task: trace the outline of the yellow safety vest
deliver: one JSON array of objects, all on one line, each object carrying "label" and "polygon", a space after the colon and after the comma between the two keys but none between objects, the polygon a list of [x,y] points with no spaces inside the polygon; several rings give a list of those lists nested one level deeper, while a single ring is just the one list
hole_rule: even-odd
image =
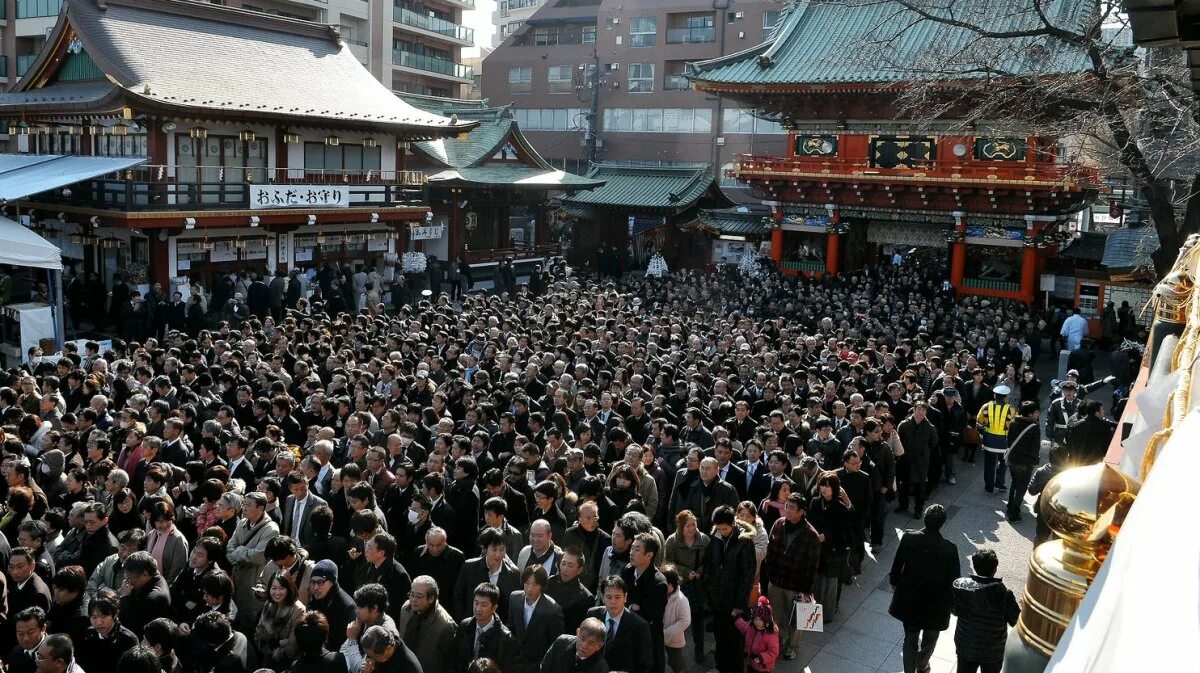
[{"label": "yellow safety vest", "polygon": [[984,431],[990,434],[1003,436],[1007,434],[1010,415],[1013,411],[1012,407],[1008,404],[998,405],[995,401],[987,403],[981,412],[986,411],[987,422],[984,427]]}]

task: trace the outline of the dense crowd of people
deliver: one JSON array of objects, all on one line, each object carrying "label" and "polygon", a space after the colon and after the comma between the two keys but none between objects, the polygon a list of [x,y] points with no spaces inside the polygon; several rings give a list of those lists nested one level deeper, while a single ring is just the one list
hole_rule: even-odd
[{"label": "dense crowd of people", "polygon": [[[718,673],[773,670],[778,658],[795,659],[803,635],[793,616],[802,603],[820,603],[826,624],[837,621],[840,592],[885,545],[889,510],[923,519],[924,531],[903,536],[892,571],[893,614],[905,623],[905,671],[926,670],[936,636],[956,611],[961,664],[998,671],[997,637],[1017,614],[989,551],[976,554],[973,574],[960,579],[957,551],[938,533],[947,515],[928,496],[982,453],[987,491],[1007,494],[1009,520],[1019,520],[1026,491],[1037,493],[1063,465],[1099,460],[1113,429],[1100,404],[1079,396],[1078,372],[1063,383],[1046,419],[1039,418],[1048,389],[1034,372],[1049,325],[1027,304],[955,296],[936,267],[894,266],[819,280],[780,277],[740,278],[734,268],[600,281],[572,275],[559,263],[512,292],[386,298],[381,274],[363,269],[278,276],[247,306],[234,278],[222,279],[222,298],[197,291],[207,321],[143,325],[102,354],[97,343],[52,359],[35,349],[26,368],[7,372],[0,394],[4,510],[0,513],[0,650],[11,673],[323,671],[433,673],[662,673],[710,663]],[[359,273],[366,275],[361,296],[336,293]],[[1082,342],[1071,357],[1092,362]]]}]

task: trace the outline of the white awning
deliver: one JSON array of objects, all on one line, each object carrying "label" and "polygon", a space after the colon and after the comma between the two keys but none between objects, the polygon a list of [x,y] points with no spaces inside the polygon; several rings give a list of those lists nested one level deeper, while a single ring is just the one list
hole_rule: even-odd
[{"label": "white awning", "polygon": [[147,161],[147,157],[105,157],[21,154],[0,154],[0,202],[19,199],[107,174],[118,172]]},{"label": "white awning", "polygon": [[4,241],[4,245],[0,245],[0,264],[10,264],[14,266],[33,266],[38,269],[48,269],[56,272],[62,269],[62,260],[58,247],[34,233],[18,222],[14,222],[6,217],[0,217],[0,241]]},{"label": "white awning", "polygon": [[0,217],[0,241],[4,241],[0,248],[0,264],[47,269],[57,271],[62,269],[60,249],[18,222],[4,217]]}]

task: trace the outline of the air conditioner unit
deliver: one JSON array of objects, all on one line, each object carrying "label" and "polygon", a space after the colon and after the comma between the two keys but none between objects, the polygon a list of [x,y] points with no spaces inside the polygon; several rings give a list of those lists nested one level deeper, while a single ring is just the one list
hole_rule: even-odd
[{"label": "air conditioner unit", "polygon": [[736,19],[743,19],[744,17],[744,12],[740,11],[734,13],[734,15]]},{"label": "air conditioner unit", "polygon": [[745,32],[743,31],[739,31],[738,35],[739,39],[745,39]]},{"label": "air conditioner unit", "polygon": [[615,70],[619,70],[620,68],[620,64],[615,62],[610,64],[609,65],[609,69],[610,71]]},{"label": "air conditioner unit", "polygon": [[621,35],[617,35],[615,39],[616,46],[617,45],[621,45],[623,42],[623,36]]},{"label": "air conditioner unit", "polygon": [[620,17],[612,17],[610,22],[614,25],[616,25],[620,23]]}]

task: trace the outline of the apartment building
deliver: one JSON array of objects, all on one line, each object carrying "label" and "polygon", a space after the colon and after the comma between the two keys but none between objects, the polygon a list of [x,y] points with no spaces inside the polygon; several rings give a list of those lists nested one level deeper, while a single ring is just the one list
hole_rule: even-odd
[{"label": "apartment building", "polygon": [[[468,96],[474,82],[474,69],[464,63],[462,49],[474,46],[474,31],[463,24],[463,13],[475,9],[473,0],[276,0],[218,0],[208,3],[339,26],[342,39],[375,77],[394,91],[456,98]],[[3,55],[0,70],[10,83],[25,73],[56,22],[63,0],[0,0],[1,48]]]},{"label": "apartment building", "polygon": [[540,5],[545,4],[545,0],[496,0],[496,10],[492,13],[493,23],[496,29],[492,36],[492,47],[498,46],[510,35],[521,27],[537,10]]},{"label": "apartment building", "polygon": [[787,137],[777,123],[757,118],[739,107],[714,95],[694,91],[683,75],[685,64],[743,50],[763,42],[779,20],[781,3],[764,0],[547,0],[486,58],[481,92],[493,105],[512,104],[516,120],[535,148],[555,166],[577,172],[586,171],[587,145],[586,133],[593,90],[589,83],[596,78],[596,155],[598,161],[664,166],[710,164],[720,169],[731,166],[737,153],[783,152]]}]

